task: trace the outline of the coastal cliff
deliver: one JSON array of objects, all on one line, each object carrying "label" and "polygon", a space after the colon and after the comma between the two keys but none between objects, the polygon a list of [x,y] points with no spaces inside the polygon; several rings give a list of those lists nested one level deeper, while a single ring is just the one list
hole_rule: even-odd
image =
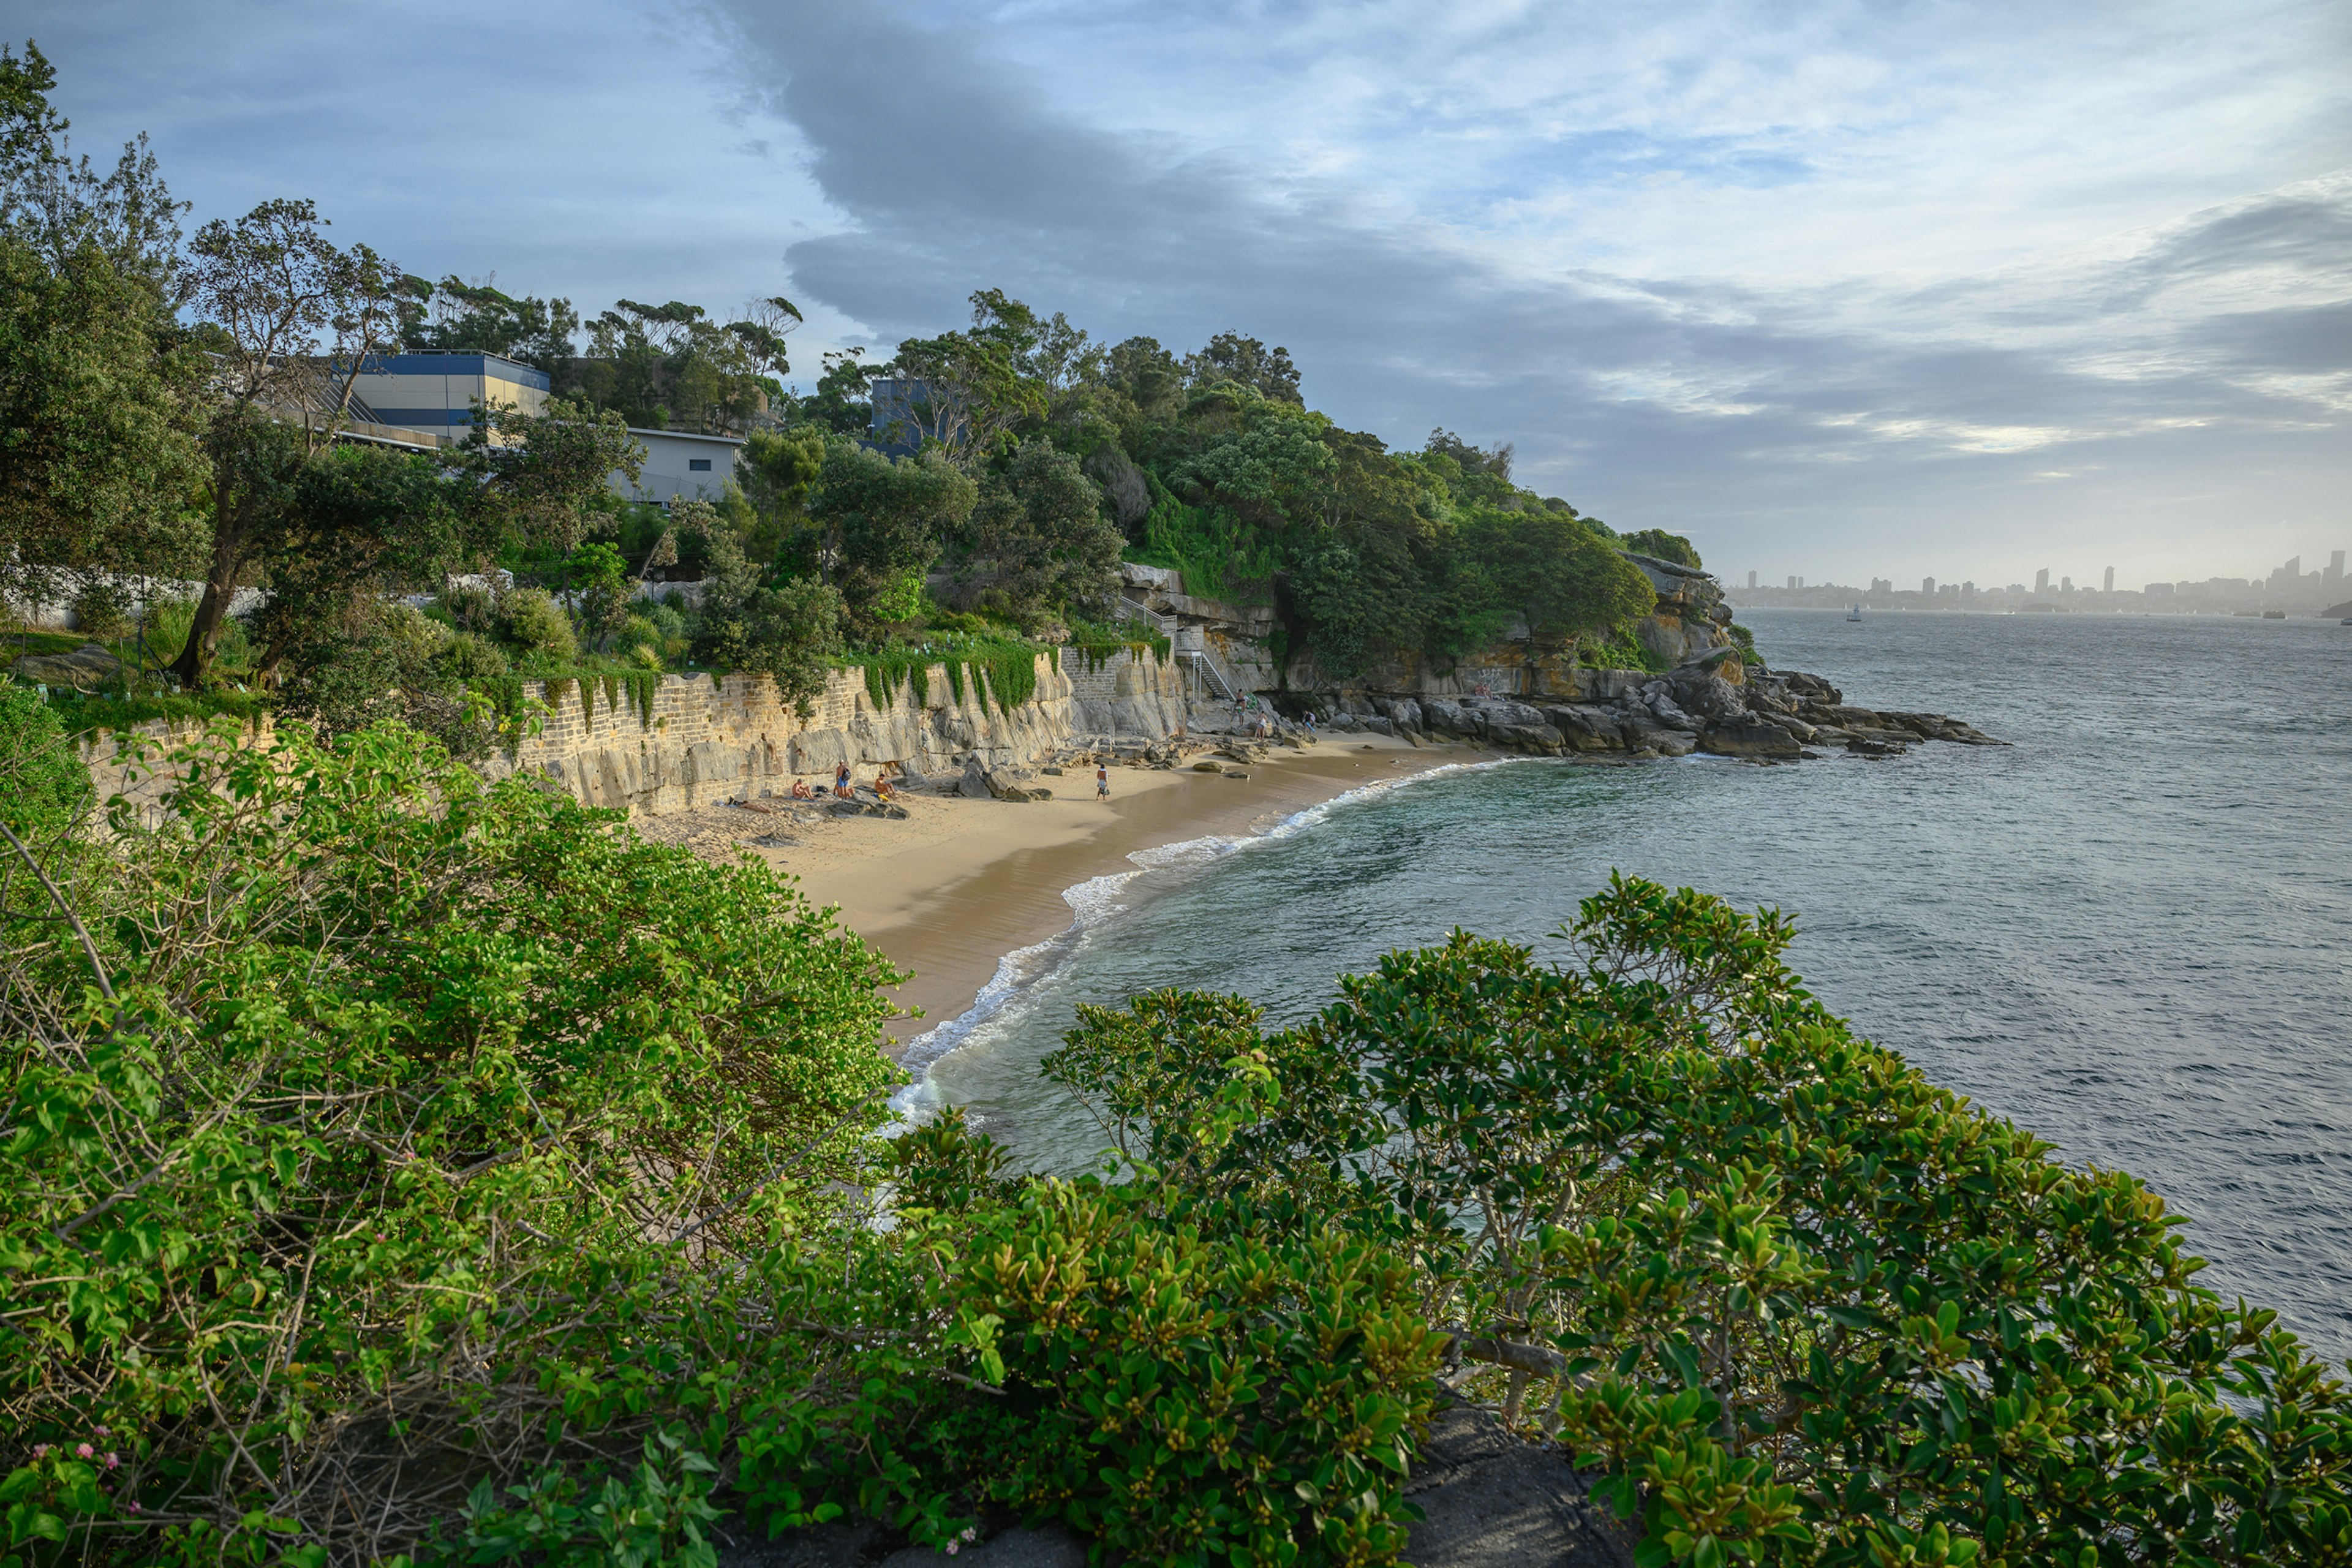
[{"label": "coastal cliff", "polygon": [[[1999,744],[1969,724],[1941,715],[1850,706],[1840,689],[1818,676],[1767,669],[1729,636],[1731,615],[1712,576],[1671,563],[1634,555],[1659,596],[1633,635],[1664,671],[1584,668],[1565,650],[1519,636],[1453,660],[1398,659],[1344,685],[1325,680],[1308,656],[1278,668],[1270,650],[1274,620],[1269,613],[1175,594],[1155,572],[1139,584],[1171,631],[1172,653],[1127,647],[1099,658],[1068,647],[1037,654],[1032,693],[1006,708],[977,675],[931,664],[919,679],[899,677],[878,701],[863,668],[835,669],[804,720],[763,675],[669,674],[647,688],[592,679],[525,681],[522,695],[544,710],[539,724],[482,764],[488,775],[538,774],[585,804],[650,816],[790,793],[795,778],[827,783],[841,765],[866,775],[886,767],[917,777],[1024,768],[1076,752],[1135,750],[1253,726],[1229,698],[1248,691],[1272,709],[1276,731],[1371,731],[1421,744],[1441,738],[1531,754],[1642,759],[1704,752],[1770,761],[1806,759],[1826,746],[1865,756],[1894,755],[1922,741]],[[158,797],[167,777],[129,778],[114,736],[93,736],[84,757],[108,792]],[[136,727],[152,740],[167,738],[161,724]]]},{"label": "coastal cliff", "polygon": [[1840,689],[1816,675],[1769,670],[1732,633],[1733,614],[1717,580],[1704,571],[1648,555],[1629,554],[1657,596],[1631,633],[1656,669],[1601,669],[1580,664],[1577,645],[1536,639],[1519,626],[1488,647],[1450,659],[1402,654],[1343,682],[1328,677],[1308,652],[1278,668],[1271,652],[1274,612],[1235,607],[1176,593],[1171,573],[1128,567],[1129,590],[1167,624],[1179,649],[1201,648],[1240,680],[1252,677],[1277,708],[1295,720],[1309,714],[1342,732],[1362,730],[1418,741],[1439,735],[1536,754],[1614,753],[1632,758],[1685,755],[1696,751],[1768,760],[1799,760],[1822,745],[1868,756],[1894,755],[1922,741],[1998,744],[1970,725],[1937,714],[1880,711],[1845,704]]}]

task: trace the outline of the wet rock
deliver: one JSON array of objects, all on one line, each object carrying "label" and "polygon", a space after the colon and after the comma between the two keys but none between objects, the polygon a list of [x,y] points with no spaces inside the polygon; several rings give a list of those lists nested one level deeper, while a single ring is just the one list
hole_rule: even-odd
[{"label": "wet rock", "polygon": [[1700,721],[1682,710],[1667,694],[1661,692],[1648,697],[1646,705],[1661,725],[1665,728],[1696,734],[1703,727]]},{"label": "wet rock", "polygon": [[1751,714],[1741,714],[1709,726],[1702,733],[1701,743],[1707,752],[1727,756],[1769,758],[1799,758],[1803,749],[1796,736],[1780,725]]}]

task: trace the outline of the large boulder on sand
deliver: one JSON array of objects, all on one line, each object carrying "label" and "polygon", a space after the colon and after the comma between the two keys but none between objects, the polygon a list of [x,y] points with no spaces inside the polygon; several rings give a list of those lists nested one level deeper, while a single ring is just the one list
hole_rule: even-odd
[{"label": "large boulder on sand", "polygon": [[1460,704],[1449,700],[1433,697],[1422,699],[1420,705],[1429,728],[1454,734],[1470,734],[1475,732],[1475,724],[1467,715]]}]

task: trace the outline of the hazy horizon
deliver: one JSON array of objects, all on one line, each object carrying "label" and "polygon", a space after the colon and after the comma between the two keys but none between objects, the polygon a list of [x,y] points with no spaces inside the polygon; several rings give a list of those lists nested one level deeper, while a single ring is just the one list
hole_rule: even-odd
[{"label": "hazy horizon", "polygon": [[1916,9],[1722,3],[1635,14],[1591,5],[995,4],[605,0],[485,7],[460,26],[389,29],[349,13],[243,0],[193,8],[30,0],[9,27],[51,57],[79,149],[100,155],[144,129],[195,222],[297,195],[414,271],[569,297],[588,316],[624,295],[728,307],[782,290],[807,310],[793,379],[808,387],[823,350],[961,325],[971,289],[994,285],[1112,341],[1140,331],[1182,350],[1230,328],[1291,349],[1311,405],[1402,447],[1437,426],[1517,447],[1521,480],[1622,527],[1686,531],[1726,579],[2028,581],[2038,567],[2119,584],[2261,574],[2352,542],[2352,11],[2315,2]]}]

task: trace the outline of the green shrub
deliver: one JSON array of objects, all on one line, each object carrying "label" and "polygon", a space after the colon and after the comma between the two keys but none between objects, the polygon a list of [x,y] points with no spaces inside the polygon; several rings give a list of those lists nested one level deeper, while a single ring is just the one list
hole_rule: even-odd
[{"label": "green shrub", "polygon": [[[716,868],[518,779],[490,786],[410,731],[387,725],[321,749],[295,726],[261,750],[227,730],[170,758],[185,783],[160,821],[117,816],[118,854],[84,867],[64,889],[100,946],[100,977],[50,910],[11,887],[0,957],[0,1458],[12,1545],[68,1542],[78,1563],[374,1560],[466,1529],[463,1510],[509,1485],[538,1489],[562,1508],[583,1468],[625,1471],[651,1437],[733,1430],[751,1391],[821,1381],[832,1342],[782,1330],[813,1300],[832,1310],[843,1287],[794,1249],[838,1226],[879,1247],[856,1195],[866,1142],[896,1077],[876,1046],[895,971],[756,863]],[[654,1531],[682,1542],[691,1507]]]},{"label": "green shrub", "polygon": [[132,628],[130,594],[111,577],[93,573],[84,574],[70,605],[77,630],[89,639],[105,642],[119,639]]},{"label": "green shrub", "polygon": [[623,621],[614,639],[614,648],[624,657],[644,663],[647,661],[644,656],[650,654],[650,668],[661,668],[665,656],[666,637],[653,619],[646,616],[631,615]]},{"label": "green shrub", "polygon": [[[1572,927],[1573,962],[1539,966],[1528,949],[1459,934],[1439,948],[1391,954],[1309,1026],[1260,1041],[1246,1004],[1163,997],[1129,1016],[1090,1011],[1048,1068],[1076,1086],[1135,1153],[1269,1204],[1290,1193],[1317,1224],[1381,1238],[1416,1257],[1428,1320],[1459,1327],[1459,1353],[1512,1367],[1506,1415],[1525,1420],[1532,1372],[1546,1428],[1612,1476],[1601,1495],[1644,1520],[1644,1563],[2314,1563],[2352,1560],[2352,1394],[2262,1311],[2203,1289],[2162,1201],[2126,1173],[2066,1169],[2045,1143],[1945,1092],[1825,1012],[1780,962],[1792,928],[1696,893],[1614,879]],[[1195,1137],[1232,1113],[1254,1059],[1275,1079],[1262,1110],[1232,1139]]]},{"label": "green shrub", "polygon": [[570,619],[545,590],[519,587],[500,596],[498,602],[498,635],[524,662],[559,668],[575,663],[579,656],[579,646]]},{"label": "green shrub", "polygon": [[1158,1181],[1003,1184],[992,1178],[999,1154],[952,1119],[901,1141],[899,1171],[911,1202],[899,1211],[911,1262],[928,1254],[940,1279],[921,1307],[858,1314],[859,1322],[926,1321],[965,1379],[945,1383],[901,1347],[867,1358],[852,1398],[798,1400],[755,1418],[740,1445],[744,1504],[790,1523],[815,1518],[827,1503],[892,1521],[926,1543],[943,1544],[983,1510],[1061,1520],[1093,1537],[1114,1561],[1341,1563],[1392,1562],[1408,1528],[1402,1485],[1417,1428],[1429,1415],[1443,1342],[1419,1318],[1411,1268],[1377,1245],[1239,1202],[1213,1202]]},{"label": "green shrub", "polygon": [[[149,663],[155,668],[168,667],[179,658],[192,629],[198,601],[192,598],[162,597],[149,603],[142,631]],[[223,621],[215,643],[215,664],[227,670],[247,670],[251,668],[252,656],[248,631],[244,620],[232,616]]]},{"label": "green shrub", "polygon": [[485,637],[471,632],[457,632],[438,656],[439,665],[454,679],[469,682],[503,677],[510,672],[511,663],[504,650]]},{"label": "green shrub", "polygon": [[[0,675],[0,820],[29,847],[44,852],[55,851],[95,809],[89,776],[77,748],[56,711],[33,689]],[[0,866],[14,865],[14,853],[0,844]],[[8,874],[21,878],[24,868],[19,865]]]}]

